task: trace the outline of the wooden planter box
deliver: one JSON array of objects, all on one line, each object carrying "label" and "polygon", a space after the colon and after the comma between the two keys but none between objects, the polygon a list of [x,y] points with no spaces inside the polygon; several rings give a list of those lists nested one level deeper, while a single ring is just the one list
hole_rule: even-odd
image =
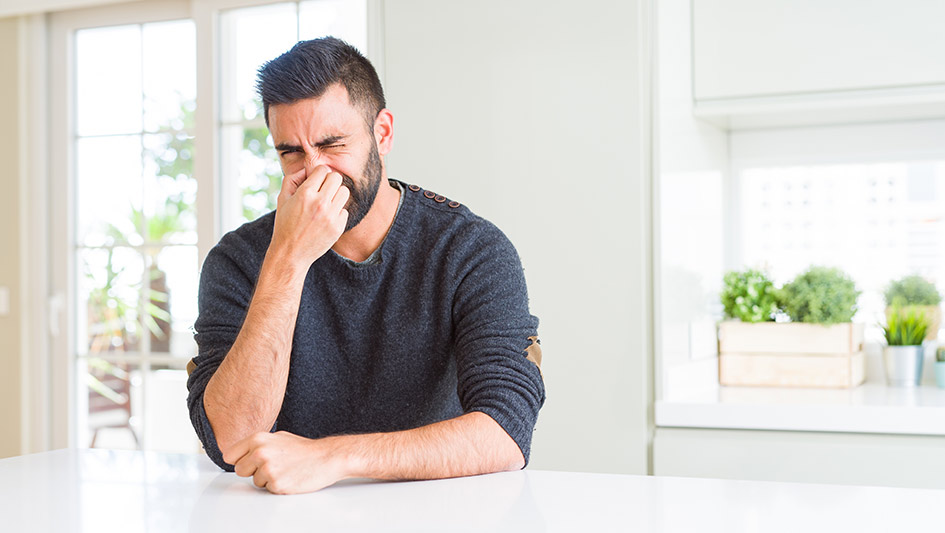
[{"label": "wooden planter box", "polygon": [[726,386],[773,386],[796,387],[849,388],[862,384],[865,378],[865,359],[863,351],[863,324],[847,323],[827,326],[814,324],[768,322],[753,324],[727,320],[719,325],[719,382]]}]

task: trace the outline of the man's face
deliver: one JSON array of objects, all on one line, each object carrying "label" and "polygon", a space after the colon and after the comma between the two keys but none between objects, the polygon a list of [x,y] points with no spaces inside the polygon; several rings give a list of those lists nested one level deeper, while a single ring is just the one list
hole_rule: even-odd
[{"label": "man's face", "polygon": [[325,165],[342,175],[343,183],[350,191],[350,197],[346,205],[348,216],[346,231],[356,226],[368,212],[373,204],[381,181],[382,169],[376,141],[373,134],[373,125],[366,125],[363,112],[350,103],[346,89],[341,84],[334,84],[321,97],[303,100],[290,104],[271,105],[269,109],[269,127],[285,176],[304,169],[307,176],[316,166]]}]

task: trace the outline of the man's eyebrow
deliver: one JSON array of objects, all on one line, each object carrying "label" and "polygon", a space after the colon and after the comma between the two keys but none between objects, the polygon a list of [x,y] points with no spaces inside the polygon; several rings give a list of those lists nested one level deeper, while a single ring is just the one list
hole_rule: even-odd
[{"label": "man's eyebrow", "polygon": [[325,139],[315,144],[316,147],[322,147],[334,144],[348,137],[347,135],[334,135],[323,138]]},{"label": "man's eyebrow", "polygon": [[[320,142],[314,144],[315,147],[320,148],[334,144],[347,138],[349,135],[334,135],[323,138]],[[275,146],[276,151],[301,150],[301,146],[283,142]]]}]

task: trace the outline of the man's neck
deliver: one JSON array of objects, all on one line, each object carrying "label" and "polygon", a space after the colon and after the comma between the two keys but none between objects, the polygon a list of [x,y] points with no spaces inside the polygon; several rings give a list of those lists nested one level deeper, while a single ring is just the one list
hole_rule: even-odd
[{"label": "man's neck", "polygon": [[386,176],[383,176],[374,202],[369,211],[357,226],[346,232],[341,236],[332,248],[336,253],[358,263],[364,261],[381,245],[393,222],[401,194],[399,190],[391,186]]}]

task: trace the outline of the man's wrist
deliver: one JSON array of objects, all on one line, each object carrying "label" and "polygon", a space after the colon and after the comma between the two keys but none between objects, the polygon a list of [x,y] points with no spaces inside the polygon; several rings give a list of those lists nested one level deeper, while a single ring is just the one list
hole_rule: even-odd
[{"label": "man's wrist", "polygon": [[345,479],[346,478],[357,478],[372,477],[372,473],[369,471],[367,457],[369,442],[371,435],[349,435],[351,436],[339,437],[340,443],[339,453]]},{"label": "man's wrist", "polygon": [[263,262],[261,275],[266,271],[276,274],[278,278],[287,278],[291,280],[303,280],[309,269],[312,263],[311,261],[301,260],[290,250],[282,246],[269,245]]}]

